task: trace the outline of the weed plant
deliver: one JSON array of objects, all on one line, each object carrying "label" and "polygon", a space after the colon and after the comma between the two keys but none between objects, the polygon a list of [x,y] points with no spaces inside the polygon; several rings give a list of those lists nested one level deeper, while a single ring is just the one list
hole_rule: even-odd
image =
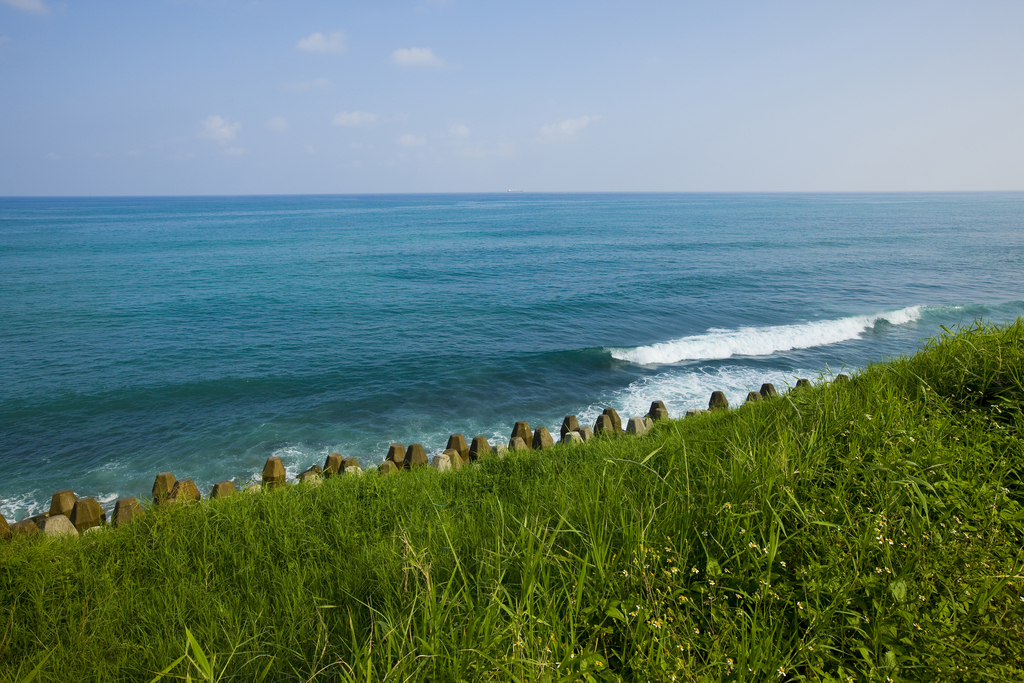
[{"label": "weed plant", "polygon": [[200,680],[486,681],[927,681],[1024,680],[1024,513],[1021,482],[1024,380],[1024,320],[1000,329],[980,324],[930,341],[916,356],[871,366],[847,382],[829,382],[730,410],[660,423],[643,437],[624,436],[489,459],[452,473],[425,468],[392,476],[335,477],[322,484],[153,509],[128,525],[71,539],[31,538],[0,544],[0,680],[106,681],[193,678]]}]

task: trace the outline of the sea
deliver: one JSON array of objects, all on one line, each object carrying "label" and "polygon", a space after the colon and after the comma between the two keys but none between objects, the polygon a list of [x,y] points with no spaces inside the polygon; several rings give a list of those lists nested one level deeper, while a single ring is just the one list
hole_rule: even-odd
[{"label": "sea", "polygon": [[391,442],[421,443],[429,454],[441,452],[452,432],[505,444],[518,419],[556,433],[567,413],[590,425],[607,405],[626,417],[645,414],[653,400],[664,400],[672,417],[707,405],[711,392],[722,389],[733,406],[766,381],[783,390],[802,376],[818,382],[918,350],[927,338],[980,321],[1003,323],[1024,315],[1024,193],[857,194],[523,194],[96,198],[0,198],[0,511],[10,523],[48,509],[52,493],[67,488],[96,499],[109,511],[119,496],[148,497],[157,472],[193,479],[204,493],[224,478],[241,485],[258,478],[268,456],[280,456],[292,477],[334,452],[356,457],[367,470],[381,463]]}]

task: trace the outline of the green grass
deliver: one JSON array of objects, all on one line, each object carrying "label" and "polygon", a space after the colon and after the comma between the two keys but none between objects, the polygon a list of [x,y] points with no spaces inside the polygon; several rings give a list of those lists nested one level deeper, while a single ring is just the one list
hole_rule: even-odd
[{"label": "green grass", "polygon": [[661,423],[650,433],[491,459],[456,472],[440,473],[427,468],[392,477],[333,478],[323,484],[157,509],[122,528],[65,540],[23,539],[0,545],[0,679],[101,681],[191,678],[203,680],[485,681],[1024,680],[1023,486],[1024,320],[999,329],[981,325],[932,341],[916,356],[870,367],[846,383],[827,383],[734,410]]}]

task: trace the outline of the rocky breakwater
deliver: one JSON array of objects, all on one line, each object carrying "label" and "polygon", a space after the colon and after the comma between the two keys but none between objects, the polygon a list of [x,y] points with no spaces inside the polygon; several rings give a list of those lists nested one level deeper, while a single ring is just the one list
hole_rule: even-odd
[{"label": "rocky breakwater", "polygon": [[[553,447],[555,442],[549,430],[542,426],[532,430],[528,421],[515,422],[507,446],[500,444],[493,447],[483,435],[475,436],[468,445],[464,434],[452,434],[442,452],[429,459],[423,444],[391,443],[382,463],[376,468],[378,474],[384,476],[429,466],[440,472],[457,470],[494,456],[502,458],[510,451],[546,450]],[[0,540],[22,536],[61,537],[85,534],[107,527],[107,514],[94,498],[77,496],[71,488],[53,493],[49,511],[11,524],[0,514]],[[560,444],[584,444],[595,438],[615,438],[645,435],[658,422],[671,418],[663,401],[653,401],[646,415],[629,417],[625,429],[615,408],[608,407],[596,418],[593,428],[581,426],[576,415],[566,415],[559,430]],[[314,463],[297,476],[294,484],[288,482],[284,466],[279,456],[266,459],[259,483],[252,482],[242,490],[251,493],[266,492],[292,485],[316,486],[329,477],[364,474],[357,458],[331,452],[322,466]],[[117,499],[110,517],[110,526],[119,527],[144,514],[150,506],[198,503],[204,498],[192,479],[178,480],[171,471],[156,474],[152,490],[152,501],[143,503],[132,497]],[[730,408],[724,392],[714,391],[710,397],[707,410],[689,409],[686,417]],[[774,385],[765,382],[758,391],[749,391],[745,404],[774,399],[779,395]],[[239,490],[231,480],[222,480],[212,487],[207,499],[220,499],[237,494]],[[799,379],[791,391],[804,391],[812,385],[808,379]],[[849,382],[849,377],[841,374],[834,378],[835,383]]]}]

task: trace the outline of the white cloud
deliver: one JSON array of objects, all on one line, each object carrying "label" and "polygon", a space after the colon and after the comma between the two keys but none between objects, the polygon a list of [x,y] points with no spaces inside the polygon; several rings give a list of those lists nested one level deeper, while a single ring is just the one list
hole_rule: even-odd
[{"label": "white cloud", "polygon": [[403,135],[396,140],[397,143],[404,146],[420,146],[425,144],[425,139],[417,136],[411,133]]},{"label": "white cloud", "polygon": [[441,58],[434,54],[430,48],[421,48],[414,47],[410,48],[403,48],[395,50],[391,56],[391,60],[394,64],[405,67],[414,66],[437,67],[441,67],[445,65],[445,61]]},{"label": "white cloud", "polygon": [[49,10],[41,0],[2,0],[3,3],[15,8],[23,11],[41,14],[45,14],[49,13]]},{"label": "white cloud", "polygon": [[327,36],[319,32],[315,32],[305,38],[298,41],[295,47],[300,50],[313,53],[342,53],[346,50],[345,45],[346,36],[344,32],[336,31]]},{"label": "white cloud", "polygon": [[350,112],[342,111],[335,116],[332,121],[334,125],[343,126],[359,126],[375,122],[377,117],[375,114],[367,112],[357,111]]},{"label": "white cloud", "polygon": [[245,148],[237,147],[230,147],[223,150],[223,154],[230,156],[241,156],[245,154],[247,150]]},{"label": "white cloud", "polygon": [[223,144],[234,139],[241,126],[240,122],[231,123],[218,115],[210,115],[202,124],[202,129],[197,136],[212,140]]},{"label": "white cloud", "polygon": [[591,123],[600,120],[601,116],[584,116],[572,119],[568,119],[554,124],[547,124],[541,127],[541,137],[545,140],[571,140],[575,138],[576,134],[584,129]]},{"label": "white cloud", "polygon": [[313,89],[326,88],[331,86],[331,82],[329,79],[320,77],[312,80],[285,84],[283,87],[289,90],[298,91],[304,91]]},{"label": "white cloud", "polygon": [[287,131],[290,127],[284,116],[277,116],[266,121],[265,126],[266,129],[274,131]]},{"label": "white cloud", "polygon": [[464,156],[477,158],[492,157],[505,157],[514,155],[515,149],[513,144],[506,142],[502,142],[493,147],[479,146],[462,150],[461,153]]},{"label": "white cloud", "polygon": [[461,124],[455,124],[450,127],[448,132],[449,136],[456,138],[466,138],[470,136],[471,132],[467,125]]}]

